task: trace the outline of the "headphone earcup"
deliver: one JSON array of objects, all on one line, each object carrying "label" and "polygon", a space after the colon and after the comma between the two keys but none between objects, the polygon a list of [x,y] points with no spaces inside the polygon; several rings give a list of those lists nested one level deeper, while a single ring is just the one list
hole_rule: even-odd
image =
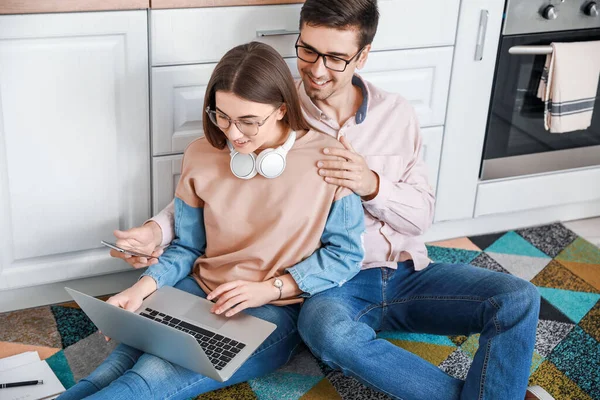
[{"label": "headphone earcup", "polygon": [[257,171],[255,166],[256,160],[256,153],[245,154],[234,152],[231,155],[230,164],[230,168],[233,174],[237,177],[241,179],[250,179],[257,175]]},{"label": "headphone earcup", "polygon": [[256,169],[258,173],[266,178],[272,179],[277,177],[281,175],[285,169],[286,165],[286,158],[284,154],[280,147],[276,149],[266,149],[259,154],[256,160]]}]

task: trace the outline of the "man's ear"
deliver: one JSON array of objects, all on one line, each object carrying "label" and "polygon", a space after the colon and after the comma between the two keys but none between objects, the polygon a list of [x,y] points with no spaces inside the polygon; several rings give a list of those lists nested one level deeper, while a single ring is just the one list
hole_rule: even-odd
[{"label": "man's ear", "polygon": [[361,69],[363,68],[366,63],[367,62],[369,53],[373,45],[369,44],[363,49],[358,59],[357,66],[356,68],[360,70]]}]

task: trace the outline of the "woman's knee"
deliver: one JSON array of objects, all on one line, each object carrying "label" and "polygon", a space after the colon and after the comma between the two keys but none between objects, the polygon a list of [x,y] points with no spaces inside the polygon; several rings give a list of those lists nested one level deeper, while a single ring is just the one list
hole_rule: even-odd
[{"label": "woman's knee", "polygon": [[133,367],[143,353],[135,348],[123,344],[119,344],[105,360],[87,377],[81,380],[94,386],[99,390],[107,386],[113,381],[117,379],[127,372],[126,371]]},{"label": "woman's knee", "polygon": [[180,375],[185,375],[186,370],[171,363],[159,357],[146,353],[141,356],[136,364],[124,374],[121,380],[126,385],[141,398],[147,394],[168,393],[176,388],[173,387],[181,377]]}]

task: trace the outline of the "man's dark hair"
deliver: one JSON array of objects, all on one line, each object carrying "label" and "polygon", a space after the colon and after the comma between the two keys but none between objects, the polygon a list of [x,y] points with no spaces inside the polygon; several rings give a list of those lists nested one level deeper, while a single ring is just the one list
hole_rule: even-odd
[{"label": "man's dark hair", "polygon": [[377,5],[377,0],[306,0],[301,10],[300,21],[300,30],[304,24],[317,27],[322,26],[337,29],[357,28],[360,33],[359,38],[359,48],[362,48],[372,42],[376,33],[379,19],[379,13]]}]

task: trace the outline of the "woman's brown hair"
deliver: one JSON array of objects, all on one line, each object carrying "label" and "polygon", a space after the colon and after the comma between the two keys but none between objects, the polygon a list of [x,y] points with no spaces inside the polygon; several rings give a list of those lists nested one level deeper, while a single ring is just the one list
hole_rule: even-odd
[{"label": "woman's brown hair", "polygon": [[[272,105],[276,107],[284,103],[287,109],[282,121],[294,130],[308,130],[309,126],[302,114],[298,95],[294,80],[287,65],[279,53],[270,46],[259,42],[251,42],[233,48],[226,53],[217,65],[209,81],[206,91],[203,109],[209,108],[215,111],[215,92],[220,91],[232,93],[243,99],[254,102]],[[222,149],[226,146],[226,137],[222,131],[209,120],[208,116],[204,116],[203,121],[204,135],[212,146]]]}]

